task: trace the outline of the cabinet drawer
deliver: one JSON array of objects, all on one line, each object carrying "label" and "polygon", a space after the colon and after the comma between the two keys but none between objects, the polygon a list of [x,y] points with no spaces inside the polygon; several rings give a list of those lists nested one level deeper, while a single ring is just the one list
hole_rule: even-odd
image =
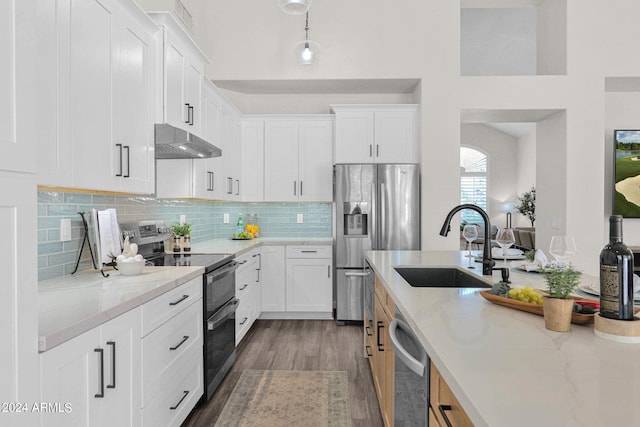
[{"label": "cabinet drawer", "polygon": [[332,258],[332,245],[320,245],[316,246],[306,245],[302,245],[298,246],[286,246],[286,258]]},{"label": "cabinet drawer", "polygon": [[431,361],[430,370],[430,405],[435,417],[438,421],[440,425],[448,425],[439,410],[440,405],[451,407],[445,413],[451,425],[458,427],[474,427],[472,423],[457,400],[453,393],[433,363]]},{"label": "cabinet drawer", "polygon": [[254,288],[256,283],[257,273],[256,269],[251,268],[240,273],[236,273],[236,297],[240,298],[242,294]]},{"label": "cabinet drawer", "polygon": [[202,335],[203,323],[203,311],[200,298],[196,303],[192,304],[180,313],[147,336],[142,339],[142,377],[143,405],[151,399],[162,387],[163,379],[172,372],[180,365],[177,361],[182,355],[187,353],[193,348],[197,348],[198,353],[202,354],[203,339]]},{"label": "cabinet drawer", "polygon": [[142,335],[145,336],[181,311],[182,311],[195,301],[201,299],[202,295],[202,277],[198,277],[193,279],[185,284],[166,293],[143,305],[142,308]]},{"label": "cabinet drawer", "polygon": [[176,368],[175,374],[167,377],[166,384],[150,402],[143,407],[143,426],[147,427],[166,426],[180,426],[203,394],[203,370],[202,353],[198,351],[191,351],[184,364]]}]

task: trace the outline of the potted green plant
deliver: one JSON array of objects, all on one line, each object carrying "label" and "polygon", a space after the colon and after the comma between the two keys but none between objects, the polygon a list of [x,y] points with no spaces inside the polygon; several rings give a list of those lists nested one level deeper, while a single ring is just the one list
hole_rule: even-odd
[{"label": "potted green plant", "polygon": [[554,331],[565,332],[570,330],[571,319],[573,310],[574,301],[571,297],[572,293],[578,285],[580,281],[581,272],[572,268],[571,264],[554,262],[547,265],[543,270],[549,294],[548,296],[543,297],[543,310],[546,328]]},{"label": "potted green plant", "polygon": [[171,230],[173,234],[172,244],[174,252],[179,252],[182,250],[186,252],[190,251],[190,240],[191,230],[192,224],[188,223],[181,224],[177,223],[171,224]]},{"label": "potted green plant", "polygon": [[520,196],[518,196],[518,203],[516,207],[519,213],[527,217],[531,222],[531,226],[534,227],[534,223],[536,218],[535,210],[536,200],[536,190],[534,185],[529,192],[525,192]]}]

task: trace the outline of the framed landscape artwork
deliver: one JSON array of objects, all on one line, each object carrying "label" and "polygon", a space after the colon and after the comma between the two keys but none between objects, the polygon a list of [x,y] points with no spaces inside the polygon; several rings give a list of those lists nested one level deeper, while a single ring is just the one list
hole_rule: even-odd
[{"label": "framed landscape artwork", "polygon": [[629,218],[640,218],[640,130],[614,130],[614,136],[615,152],[613,214]]}]

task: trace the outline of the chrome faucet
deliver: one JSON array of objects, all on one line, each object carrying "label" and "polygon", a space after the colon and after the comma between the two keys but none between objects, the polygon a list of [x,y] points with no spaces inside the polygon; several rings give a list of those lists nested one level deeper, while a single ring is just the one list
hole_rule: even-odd
[{"label": "chrome faucet", "polygon": [[489,218],[486,212],[478,206],[473,204],[462,204],[453,208],[448,214],[440,231],[440,236],[447,236],[450,230],[450,223],[453,216],[458,212],[465,209],[469,209],[477,212],[482,216],[484,223],[484,236],[482,266],[483,275],[492,275],[493,267],[495,264],[491,257],[491,238],[490,233],[491,227]]}]

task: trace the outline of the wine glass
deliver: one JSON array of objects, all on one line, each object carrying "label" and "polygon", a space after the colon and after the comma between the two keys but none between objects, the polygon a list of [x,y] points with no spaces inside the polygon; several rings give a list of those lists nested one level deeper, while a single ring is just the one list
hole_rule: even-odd
[{"label": "wine glass", "polygon": [[507,261],[507,252],[508,248],[512,246],[515,242],[514,234],[512,229],[508,228],[502,228],[498,230],[496,237],[496,242],[501,248],[503,253],[504,259],[505,265]]},{"label": "wine glass", "polygon": [[550,254],[558,261],[565,264],[567,263],[568,259],[577,253],[577,248],[573,237],[564,235],[554,235],[552,237],[549,249]]},{"label": "wine glass", "polygon": [[[462,235],[463,237],[467,242],[468,253],[467,257],[471,258],[472,257],[471,250],[471,242],[473,242],[478,236],[478,230],[476,225],[465,225],[463,229]],[[470,267],[468,268],[472,268],[474,267]]]}]

